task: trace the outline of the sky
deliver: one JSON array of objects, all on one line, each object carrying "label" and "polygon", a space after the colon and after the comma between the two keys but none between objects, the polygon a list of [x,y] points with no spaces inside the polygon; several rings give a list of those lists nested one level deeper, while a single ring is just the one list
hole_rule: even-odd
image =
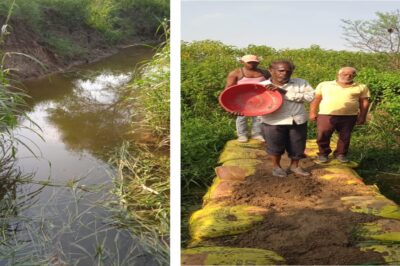
[{"label": "sky", "polygon": [[345,50],[355,50],[344,40],[342,27],[344,24],[341,19],[356,20],[368,20],[377,19],[376,12],[388,12],[400,9],[400,1],[253,1],[193,0],[181,0],[181,39],[188,42],[207,39],[220,41],[226,44],[238,47],[246,47],[250,44],[259,45],[266,45],[278,49],[288,49],[307,48],[313,45],[319,45],[322,49]]}]

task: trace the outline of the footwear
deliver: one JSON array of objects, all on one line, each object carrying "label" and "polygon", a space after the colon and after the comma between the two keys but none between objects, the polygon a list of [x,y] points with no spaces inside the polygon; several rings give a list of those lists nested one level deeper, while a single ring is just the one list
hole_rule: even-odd
[{"label": "footwear", "polygon": [[302,176],[309,176],[312,174],[299,167],[294,168],[290,167],[289,170],[292,173]]},{"label": "footwear", "polygon": [[345,155],[339,154],[341,155],[336,156],[336,158],[339,162],[344,163],[348,163],[350,161]]},{"label": "footwear", "polygon": [[328,161],[328,156],[324,155],[319,155],[317,158],[317,160],[321,163],[327,163]]},{"label": "footwear", "polygon": [[272,175],[276,177],[287,177],[287,172],[281,168],[279,167],[277,167],[272,170]]},{"label": "footwear", "polygon": [[244,135],[240,135],[242,136],[239,136],[237,140],[238,142],[242,142],[243,143],[248,142],[248,137]]},{"label": "footwear", "polygon": [[262,142],[265,142],[265,140],[262,135],[258,135],[260,134],[256,135],[252,135],[251,138],[254,139],[258,140]]}]

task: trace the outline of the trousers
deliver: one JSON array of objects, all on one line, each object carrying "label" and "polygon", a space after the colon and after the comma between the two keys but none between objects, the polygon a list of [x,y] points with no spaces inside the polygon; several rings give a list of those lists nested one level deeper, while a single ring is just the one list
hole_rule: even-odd
[{"label": "trousers", "polygon": [[251,135],[261,135],[261,123],[259,117],[254,117],[238,116],[236,119],[236,125],[237,135],[240,136],[247,136],[248,132],[247,118],[252,119],[252,122]]},{"label": "trousers", "polygon": [[333,133],[337,130],[339,137],[336,148],[333,154],[335,157],[339,155],[345,155],[348,153],[350,142],[351,137],[351,133],[355,125],[357,120],[357,116],[327,115],[318,115],[317,120],[317,142],[319,150],[319,155],[328,156],[332,151],[330,147],[330,141]]}]

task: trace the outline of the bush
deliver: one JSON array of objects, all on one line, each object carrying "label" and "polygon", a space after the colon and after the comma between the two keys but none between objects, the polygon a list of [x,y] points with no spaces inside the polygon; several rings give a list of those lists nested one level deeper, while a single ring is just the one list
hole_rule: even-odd
[{"label": "bush", "polygon": [[204,187],[208,185],[210,181],[214,176],[214,166],[215,166],[220,152],[227,140],[234,138],[234,119],[214,113],[210,113],[208,117],[186,117],[182,123],[182,131],[181,138],[182,152],[181,157],[182,169],[181,173],[182,179],[182,186],[186,189],[193,185],[197,185]]},{"label": "bush", "polygon": [[[147,1],[125,0],[120,1],[118,0],[16,0],[16,5],[14,9],[13,19],[23,20],[40,35],[45,36],[53,24],[66,26],[71,30],[81,27],[90,27],[102,33],[106,40],[111,43],[115,43],[124,40],[129,40],[132,36],[150,37],[154,37],[155,32],[161,21],[165,18],[169,18],[169,0],[151,0]],[[0,16],[6,17],[13,0],[4,0],[0,2]],[[51,23],[48,23],[49,19]]]}]

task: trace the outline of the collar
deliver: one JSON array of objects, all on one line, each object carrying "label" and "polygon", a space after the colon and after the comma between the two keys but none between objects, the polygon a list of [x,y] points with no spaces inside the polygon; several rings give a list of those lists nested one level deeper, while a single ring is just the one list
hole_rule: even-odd
[{"label": "collar", "polygon": [[[288,82],[278,87],[283,87],[290,83],[294,83],[294,81],[291,77]],[[272,82],[272,78],[269,78],[270,83],[275,85],[278,86]]]},{"label": "collar", "polygon": [[[356,86],[360,85],[356,82],[354,82],[347,87],[347,88],[350,87]],[[346,87],[342,87],[337,81],[338,80],[334,80],[335,84],[343,88],[344,88]]]}]

